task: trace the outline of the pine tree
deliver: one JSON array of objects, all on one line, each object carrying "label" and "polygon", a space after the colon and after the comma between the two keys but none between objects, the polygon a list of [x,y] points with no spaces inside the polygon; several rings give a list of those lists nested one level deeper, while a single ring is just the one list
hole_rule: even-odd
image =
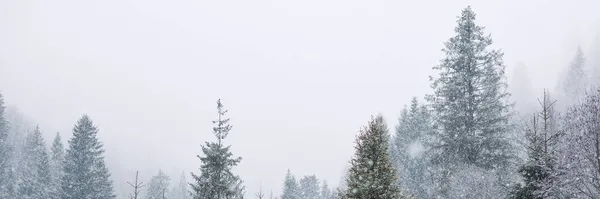
[{"label": "pine tree", "polygon": [[396,128],[396,133],[392,142],[392,157],[399,176],[399,182],[400,186],[406,189],[412,195],[418,196],[418,198],[427,198],[427,187],[430,186],[427,179],[429,174],[428,169],[427,158],[423,153],[426,149],[426,137],[431,131],[431,123],[428,110],[424,105],[420,105],[416,97],[411,102],[410,108],[404,108],[400,117],[398,126]]},{"label": "pine tree", "polygon": [[104,154],[103,144],[97,139],[98,129],[87,115],[83,115],[77,122],[73,129],[73,137],[68,141],[69,147],[66,151],[65,162],[63,169],[63,176],[61,182],[61,199],[112,199],[116,198],[113,188],[112,181],[110,178],[110,173],[104,162]]},{"label": "pine tree", "polygon": [[187,181],[184,173],[183,172],[179,180],[178,184],[175,185],[170,192],[171,194],[171,198],[169,199],[188,199],[190,198],[190,194],[189,187],[188,189],[189,184]]},{"label": "pine tree", "polygon": [[301,179],[300,180],[299,185],[300,183],[301,198],[304,199],[317,199],[320,197],[319,188],[319,182],[318,178],[314,175],[307,175],[309,176],[305,176]]},{"label": "pine tree", "polygon": [[13,182],[11,181],[12,177],[12,173],[11,169],[12,167],[11,163],[12,159],[12,149],[11,145],[9,141],[9,124],[6,119],[5,112],[6,109],[4,103],[4,99],[1,93],[0,96],[0,158],[0,176],[0,198],[11,198],[11,193],[13,193]]},{"label": "pine tree", "polygon": [[566,75],[560,84],[561,88],[559,91],[563,94],[561,110],[576,103],[581,100],[584,95],[587,85],[587,76],[585,72],[585,67],[586,59],[582,50],[579,46],[573,59],[570,63],[567,70]]},{"label": "pine tree", "polygon": [[457,21],[458,25],[455,29],[456,35],[446,42],[443,51],[447,57],[442,59],[440,64],[432,69],[439,71],[438,77],[431,77],[434,94],[426,96],[434,112],[436,130],[432,144],[433,163],[439,166],[440,184],[440,194],[446,198],[450,197],[450,179],[454,170],[474,166],[490,171],[501,170],[507,167],[514,156],[514,148],[508,138],[510,130],[509,122],[512,104],[507,103],[509,95],[506,91],[505,74],[505,67],[502,61],[503,54],[497,50],[490,50],[489,46],[493,43],[491,37],[484,34],[482,27],[475,24],[475,15],[470,6],[462,11],[461,15]]},{"label": "pine tree", "polygon": [[541,112],[533,114],[533,118],[530,125],[525,130],[525,134],[529,143],[527,148],[528,154],[528,158],[525,164],[520,167],[519,172],[522,176],[524,180],[524,185],[517,185],[511,194],[510,198],[519,199],[531,199],[529,198],[541,199],[552,193],[553,177],[553,173],[555,172],[557,155],[557,146],[562,133],[557,128],[557,119],[554,110],[555,101],[552,101],[545,90],[543,100],[540,100]]},{"label": "pine tree", "polygon": [[345,198],[354,199],[369,199],[373,198],[384,199],[392,199],[405,198],[401,194],[396,182],[397,177],[396,172],[389,158],[388,150],[389,140],[389,136],[387,126],[382,116],[376,116],[361,131],[357,138],[355,149],[356,149],[355,155],[350,162],[351,166],[347,180],[348,188],[345,194]]},{"label": "pine tree", "polygon": [[152,177],[148,185],[147,191],[146,198],[151,199],[162,199],[168,192],[167,187],[168,189],[169,185],[170,178],[161,171],[163,170],[159,170],[157,175]]},{"label": "pine tree", "polygon": [[223,141],[225,139],[232,127],[229,123],[230,118],[225,118],[225,115],[228,111],[224,109],[220,99],[217,102],[218,120],[212,122],[217,125],[213,128],[213,132],[217,138],[217,142],[207,142],[202,147],[203,156],[197,155],[201,161],[200,174],[198,175],[192,173],[192,176],[195,181],[192,185],[193,199],[232,199],[243,198],[244,190],[245,189],[239,176],[233,174],[232,167],[237,166],[241,161],[241,157],[234,158],[230,150],[230,146],[224,146]]},{"label": "pine tree", "polygon": [[331,191],[328,185],[327,181],[324,180],[322,183],[321,189],[320,196],[321,199],[333,199],[334,195],[332,193],[332,189]]},{"label": "pine tree", "polygon": [[57,133],[52,144],[51,149],[50,163],[51,175],[51,191],[50,197],[53,199],[59,199],[61,191],[61,179],[63,175],[63,169],[65,158],[65,153],[64,148],[61,137],[59,133]]},{"label": "pine tree", "polygon": [[50,194],[50,189],[46,186],[51,183],[51,178],[49,157],[47,151],[46,146],[39,128],[37,126],[33,133],[28,135],[23,150],[24,155],[21,160],[19,171],[19,181],[18,192],[19,198],[26,199],[48,198]]},{"label": "pine tree", "polygon": [[[535,110],[536,103],[535,102],[535,96],[533,96],[533,90],[532,85],[527,68],[523,63],[519,63],[514,70],[511,83],[509,85],[509,89],[511,94],[512,100],[516,102],[515,105],[515,109],[520,115],[528,118]],[[522,117],[518,119],[523,119]]]},{"label": "pine tree", "polygon": [[288,170],[285,177],[283,191],[281,198],[282,199],[301,199],[301,194],[300,187],[294,176],[292,174],[290,170],[288,168]]},{"label": "pine tree", "polygon": [[555,198],[598,198],[600,195],[600,158],[600,124],[600,87],[595,87],[592,91],[588,93],[582,102],[575,105],[568,109],[567,113],[563,120],[565,126],[562,128],[565,134],[559,145],[561,149],[558,156],[555,175],[553,176],[555,180],[554,186],[559,194],[555,194]]}]

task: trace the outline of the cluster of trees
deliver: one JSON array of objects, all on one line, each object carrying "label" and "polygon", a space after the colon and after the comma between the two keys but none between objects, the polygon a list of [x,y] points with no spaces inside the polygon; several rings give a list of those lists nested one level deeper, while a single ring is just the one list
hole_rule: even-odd
[{"label": "cluster of trees", "polygon": [[[600,191],[600,81],[592,78],[600,75],[586,75],[586,59],[582,50],[578,50],[556,87],[556,101],[545,89],[536,106],[525,70],[516,70],[515,83],[520,88],[513,99],[508,91],[502,52],[491,48],[492,42],[491,36],[484,33],[484,27],[475,24],[476,14],[467,6],[458,18],[454,36],[445,43],[445,56],[434,69],[438,74],[430,78],[433,91],[422,103],[415,97],[402,111],[394,132],[390,133],[385,120],[381,115],[373,117],[356,137],[355,152],[342,185],[333,188],[313,175],[304,176],[299,180],[288,170],[284,180],[282,193],[278,198],[271,194],[268,198],[295,199],[340,199],[467,198],[503,198],[526,199],[551,198],[598,198]],[[98,129],[87,115],[82,116],[75,125],[66,151],[58,133],[49,150],[38,127],[28,130],[24,137],[19,137],[22,127],[10,124],[6,117],[3,99],[0,94],[0,198],[116,199],[109,171],[104,162],[102,142],[97,139]],[[145,198],[200,199],[244,199],[245,189],[242,179],[231,170],[243,160],[233,155],[225,140],[232,128],[222,102],[217,100],[218,119],[213,122],[213,130],[216,140],[202,144],[199,173],[191,173],[192,182],[187,182],[184,173],[174,186],[170,186],[170,177],[159,171],[147,184],[138,181],[138,174],[132,184],[131,199],[142,198],[141,193],[145,188]],[[261,190],[255,196],[261,199],[265,197]]]},{"label": "cluster of trees", "polygon": [[2,95],[0,95],[0,158],[0,194],[0,198],[14,198],[33,199],[48,198],[75,199],[79,198],[102,199],[116,198],[110,178],[110,173],[105,165],[103,155],[104,151],[102,143],[97,138],[98,130],[87,115],[82,116],[74,126],[72,138],[68,142],[68,149],[64,149],[60,134],[57,134],[49,151],[39,127],[35,127],[31,132],[27,132],[24,139],[19,139],[16,133],[21,129],[11,127],[6,117],[6,110]]}]

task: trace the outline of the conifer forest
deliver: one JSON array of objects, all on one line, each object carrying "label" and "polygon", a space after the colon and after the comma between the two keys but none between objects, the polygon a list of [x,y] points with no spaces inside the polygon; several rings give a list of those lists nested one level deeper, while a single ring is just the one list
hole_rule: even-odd
[{"label": "conifer forest", "polygon": [[0,88],[0,199],[429,199],[600,199],[600,2],[584,1],[480,2],[447,1],[433,3],[393,1],[246,1],[217,2],[195,1],[71,1],[0,1]]}]

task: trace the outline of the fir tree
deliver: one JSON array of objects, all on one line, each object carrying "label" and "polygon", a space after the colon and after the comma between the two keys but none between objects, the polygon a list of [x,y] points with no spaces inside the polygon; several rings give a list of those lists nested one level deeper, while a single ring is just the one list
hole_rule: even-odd
[{"label": "fir tree", "polygon": [[168,191],[167,189],[169,185],[170,178],[161,171],[163,170],[159,170],[157,175],[152,177],[148,185],[147,191],[146,198],[151,199],[162,199],[167,193],[168,195]]},{"label": "fir tree", "polygon": [[289,168],[286,174],[284,182],[283,191],[281,198],[282,199],[301,199],[301,192],[298,183],[295,178],[292,174]]},{"label": "fir tree", "polygon": [[0,176],[0,198],[11,198],[11,193],[13,193],[13,182],[11,182],[12,177],[12,173],[11,169],[12,167],[11,163],[12,159],[12,149],[11,145],[9,141],[9,124],[6,119],[5,110],[4,99],[1,93],[0,96],[0,158]]},{"label": "fir tree", "polygon": [[63,169],[65,158],[65,153],[64,148],[61,137],[59,133],[57,133],[52,144],[51,149],[50,163],[51,175],[51,192],[50,197],[53,199],[59,199],[61,191],[61,179],[63,175]]},{"label": "fir tree", "polygon": [[46,146],[38,126],[33,133],[29,134],[26,139],[26,142],[22,151],[24,156],[22,157],[19,172],[20,181],[18,192],[19,198],[26,199],[30,199],[49,198],[50,192],[48,186],[51,182],[50,164]]},{"label": "fir tree", "polygon": [[217,125],[213,128],[213,132],[217,138],[217,142],[207,142],[202,147],[203,156],[197,155],[201,161],[200,174],[198,175],[191,173],[195,182],[192,185],[193,199],[232,199],[243,198],[244,190],[240,177],[232,173],[232,168],[241,162],[241,157],[234,158],[230,150],[230,146],[224,146],[223,142],[232,127],[229,123],[230,118],[224,118],[227,111],[224,109],[220,99],[217,102],[218,120],[212,122]]},{"label": "fir tree", "polygon": [[170,190],[171,196],[171,198],[169,199],[189,199],[190,197],[190,192],[188,187],[189,185],[187,181],[184,173],[183,172],[179,180],[178,184],[174,185],[171,191]]},{"label": "fir tree", "polygon": [[391,199],[406,198],[401,195],[400,190],[396,183],[396,172],[389,158],[388,150],[389,140],[389,136],[387,126],[382,116],[377,116],[372,119],[365,128],[361,130],[360,134],[358,135],[355,147],[356,151],[354,156],[350,162],[351,166],[347,180],[348,189],[345,192],[345,198],[354,199],[370,199],[374,198],[381,199]]},{"label": "fir tree", "polygon": [[302,199],[317,199],[320,197],[319,188],[319,181],[315,175],[307,175],[309,176],[304,176],[299,182],[300,186],[301,196]]},{"label": "fir tree", "polygon": [[61,199],[112,199],[116,198],[109,172],[104,162],[104,154],[103,144],[97,139],[98,129],[87,115],[83,115],[77,122],[73,129],[73,137],[68,141],[69,147],[66,151],[65,162],[63,169],[63,176],[61,182]]},{"label": "fir tree", "polygon": [[561,86],[560,92],[563,96],[561,104],[561,110],[564,110],[565,108],[574,104],[581,100],[584,95],[587,85],[587,77],[585,71],[585,65],[586,59],[582,50],[581,47],[578,47],[574,57],[570,63],[567,69],[566,76],[562,79],[562,83],[558,84]]},{"label": "fir tree", "polygon": [[542,110],[538,113],[533,114],[533,118],[530,125],[525,129],[528,142],[528,158],[525,164],[518,170],[522,176],[524,181],[524,185],[517,185],[511,194],[510,198],[519,199],[541,199],[553,192],[552,190],[553,180],[553,174],[555,171],[557,154],[556,154],[558,142],[562,132],[557,130],[557,122],[554,110],[554,105],[555,101],[551,101],[549,95],[545,90],[543,98],[540,102]]},{"label": "fir tree", "polygon": [[410,108],[404,108],[401,114],[394,138],[392,142],[392,156],[399,175],[399,180],[400,186],[406,189],[412,195],[418,196],[418,198],[427,198],[427,192],[428,182],[427,157],[422,153],[426,150],[425,147],[426,135],[430,133],[431,129],[431,122],[429,118],[429,113],[427,109],[424,105],[420,105],[416,97],[411,102]]},{"label": "fir tree", "polygon": [[461,15],[457,21],[458,25],[455,29],[456,35],[446,42],[443,51],[446,55],[439,65],[432,68],[440,72],[437,77],[431,77],[434,94],[426,96],[434,112],[436,130],[432,144],[433,163],[440,167],[440,194],[446,198],[450,197],[450,184],[449,180],[455,169],[466,168],[471,165],[491,171],[506,168],[514,156],[514,149],[508,138],[510,130],[509,122],[512,104],[507,103],[509,95],[506,91],[505,74],[505,67],[502,61],[503,54],[497,50],[490,50],[489,46],[493,43],[491,37],[484,34],[484,28],[475,24],[475,15],[470,6],[463,10]]},{"label": "fir tree", "polygon": [[327,181],[324,180],[322,183],[321,189],[320,196],[321,199],[333,199],[334,197],[334,196],[331,189],[329,187]]}]

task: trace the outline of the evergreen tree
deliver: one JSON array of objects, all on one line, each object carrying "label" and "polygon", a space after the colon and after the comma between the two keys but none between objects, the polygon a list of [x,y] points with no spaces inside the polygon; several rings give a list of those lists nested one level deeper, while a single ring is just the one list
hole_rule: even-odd
[{"label": "evergreen tree", "polygon": [[198,175],[192,173],[192,176],[195,181],[192,185],[193,195],[194,199],[232,199],[243,198],[244,190],[240,177],[232,173],[232,167],[237,166],[241,161],[241,157],[234,158],[230,150],[230,146],[224,146],[223,141],[225,139],[232,127],[229,123],[230,118],[224,118],[227,111],[224,109],[220,99],[217,101],[218,119],[212,123],[217,125],[213,128],[213,132],[217,138],[217,142],[207,142],[202,147],[203,156],[197,155],[201,161],[200,174]]},{"label": "evergreen tree", "polygon": [[301,199],[301,194],[300,187],[294,176],[292,174],[289,168],[286,174],[284,182],[283,193],[281,197],[281,199]]},{"label": "evergreen tree", "polygon": [[351,166],[347,180],[348,189],[345,192],[345,198],[356,199],[369,199],[373,198],[382,199],[392,199],[405,198],[401,194],[396,182],[397,177],[396,172],[389,158],[388,150],[389,146],[389,136],[387,126],[382,116],[377,116],[372,119],[365,128],[361,130],[360,134],[358,135],[355,148],[356,150],[354,157],[350,161]]},{"label": "evergreen tree", "polygon": [[57,133],[52,144],[51,149],[50,163],[51,175],[51,192],[50,197],[53,199],[59,199],[61,191],[61,179],[63,175],[63,169],[65,158],[65,153],[64,148],[61,137],[59,133]]},{"label": "evergreen tree", "polygon": [[171,195],[170,199],[190,199],[190,192],[188,187],[189,185],[187,181],[184,173],[183,172],[179,180],[178,184],[175,185],[170,192],[172,194]]},{"label": "evergreen tree", "polygon": [[33,133],[29,134],[26,139],[26,142],[23,149],[23,155],[19,170],[19,185],[18,192],[19,198],[26,199],[30,199],[49,198],[50,192],[48,186],[51,182],[50,164],[46,146],[38,126]]},{"label": "evergreen tree", "polygon": [[533,119],[530,124],[525,130],[525,134],[529,143],[527,148],[528,154],[527,162],[518,170],[522,176],[524,181],[524,185],[517,185],[509,198],[520,199],[541,199],[553,192],[552,190],[553,180],[553,173],[555,172],[557,155],[556,153],[559,139],[561,135],[557,128],[557,122],[554,110],[554,105],[555,101],[551,101],[548,94],[544,92],[543,100],[540,100],[541,112],[533,114]]},{"label": "evergreen tree", "polygon": [[582,50],[579,46],[573,59],[570,63],[568,67],[566,72],[566,76],[562,79],[562,83],[558,83],[561,88],[559,92],[563,94],[561,110],[564,110],[565,108],[574,104],[581,100],[584,95],[587,85],[587,77],[585,71],[585,64],[586,60]]},{"label": "evergreen tree", "polygon": [[83,115],[77,122],[73,129],[73,137],[68,141],[69,147],[66,151],[65,162],[63,169],[63,176],[61,182],[61,199],[112,199],[116,198],[113,188],[112,181],[110,178],[110,173],[104,162],[104,154],[103,144],[97,139],[98,129],[87,115]]},{"label": "evergreen tree", "polygon": [[431,123],[428,110],[424,105],[420,105],[416,97],[411,102],[410,108],[404,108],[401,115],[392,144],[392,155],[399,177],[400,187],[406,188],[411,195],[419,196],[417,198],[427,198],[428,176],[428,162],[427,157],[422,153],[426,150],[425,146],[426,136],[431,130]]},{"label": "evergreen tree", "polygon": [[159,170],[157,175],[152,177],[148,185],[147,191],[146,198],[151,199],[161,199],[168,194],[168,190],[167,189],[169,185],[170,178],[161,171],[163,170]]},{"label": "evergreen tree", "polygon": [[12,173],[11,169],[12,167],[11,163],[12,159],[12,149],[11,145],[9,141],[9,124],[6,119],[5,112],[6,109],[4,103],[4,99],[1,93],[0,96],[0,158],[0,198],[11,198],[11,194],[13,191]]},{"label": "evergreen tree", "polygon": [[307,175],[309,176],[305,176],[301,179],[300,180],[299,185],[300,183],[301,197],[303,199],[319,199],[320,195],[319,191],[319,181],[315,175]]},{"label": "evergreen tree", "polygon": [[507,168],[514,155],[514,149],[508,138],[510,130],[508,123],[512,104],[507,103],[509,95],[506,91],[505,74],[505,67],[502,61],[503,54],[497,50],[490,50],[488,46],[492,44],[492,38],[483,33],[484,28],[475,24],[475,15],[470,6],[463,10],[461,15],[457,21],[458,25],[455,29],[456,35],[446,42],[443,51],[447,57],[442,59],[440,64],[432,69],[439,71],[438,77],[431,77],[434,93],[427,96],[435,115],[435,124],[436,130],[432,144],[433,163],[440,167],[440,194],[445,198],[449,198],[451,189],[449,180],[455,169],[466,168],[471,165],[491,171]]},{"label": "evergreen tree", "polygon": [[[509,90],[511,94],[512,100],[516,102],[515,105],[515,109],[519,114],[521,116],[529,118],[529,114],[530,115],[535,112],[535,108],[536,104],[535,100],[535,96],[533,96],[533,90],[532,85],[527,68],[523,63],[518,63],[515,68],[513,74],[511,83],[509,85]],[[522,117],[518,119],[523,119]]]},{"label": "evergreen tree", "polygon": [[322,183],[321,189],[320,196],[321,199],[334,199],[334,196],[331,189],[329,187],[327,181],[324,180]]}]

